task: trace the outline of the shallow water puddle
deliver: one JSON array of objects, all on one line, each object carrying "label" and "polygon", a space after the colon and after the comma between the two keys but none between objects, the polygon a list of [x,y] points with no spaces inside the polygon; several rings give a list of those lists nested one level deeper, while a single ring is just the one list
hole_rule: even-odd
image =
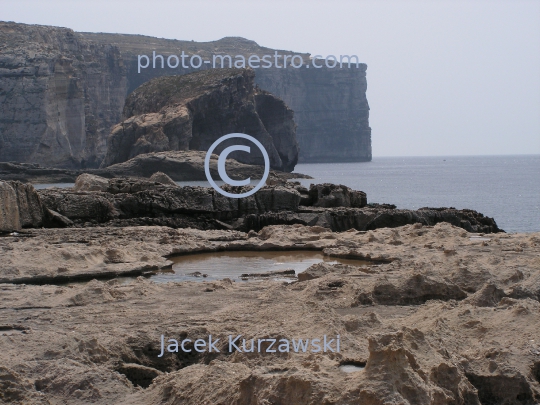
[{"label": "shallow water puddle", "polygon": [[[294,270],[295,274],[302,272],[312,265],[323,261],[332,264],[340,263],[359,266],[373,263],[359,260],[342,259],[325,256],[320,252],[312,251],[237,251],[235,252],[217,252],[187,255],[174,257],[169,260],[174,262],[171,272],[163,272],[151,277],[152,281],[158,282],[185,281],[199,281],[220,280],[226,278],[236,281],[246,281],[267,279],[286,280],[291,281],[295,279],[294,274],[279,274],[287,270]],[[243,278],[242,275],[250,275]]]}]

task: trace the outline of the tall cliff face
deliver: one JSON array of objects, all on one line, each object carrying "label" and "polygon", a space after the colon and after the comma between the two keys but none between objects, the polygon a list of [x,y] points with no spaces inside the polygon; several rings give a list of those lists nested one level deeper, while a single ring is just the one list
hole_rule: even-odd
[{"label": "tall cliff face", "polygon": [[[170,150],[195,150],[206,151],[221,136],[234,132],[247,133],[259,140],[269,154],[271,168],[286,171],[292,171],[298,160],[298,144],[295,137],[296,126],[293,119],[293,113],[282,100],[267,92],[256,90],[254,84],[254,72],[250,69],[211,69],[180,76],[163,77],[154,79],[139,87],[127,98],[124,110],[124,121],[114,127],[108,141],[108,149],[102,167],[126,161],[140,154]],[[233,152],[230,156],[241,162],[253,164],[264,164],[262,154],[249,142],[236,141],[224,142],[216,149],[216,154],[228,145],[243,143],[252,147],[251,153]]]},{"label": "tall cliff face", "polygon": [[299,162],[347,162],[372,161],[371,130],[369,126],[369,107],[366,95],[367,84],[366,79],[367,64],[359,64],[358,68],[329,69],[325,67],[320,69],[307,68],[257,69],[256,81],[259,86],[281,98],[295,113],[295,120],[298,126],[296,135],[300,147]]},{"label": "tall cliff face", "polygon": [[97,167],[105,154],[106,146],[105,141],[111,125],[119,121],[127,89],[126,70],[119,49],[112,45],[97,43],[84,39],[70,29],[0,22],[0,161],[30,162],[59,167]]}]

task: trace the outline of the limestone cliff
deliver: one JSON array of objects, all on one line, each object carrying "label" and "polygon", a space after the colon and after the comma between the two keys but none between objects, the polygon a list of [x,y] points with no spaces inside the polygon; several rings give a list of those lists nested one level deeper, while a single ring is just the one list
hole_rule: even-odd
[{"label": "limestone cliff", "polygon": [[[298,160],[298,144],[295,137],[295,125],[292,112],[283,101],[267,92],[256,91],[254,84],[254,72],[250,69],[211,69],[180,76],[172,76],[153,79],[137,89],[127,98],[124,110],[124,121],[114,127],[108,141],[108,149],[102,167],[126,161],[140,154],[170,150],[194,150],[205,151],[220,137],[227,134],[237,132],[249,134],[259,140],[269,154],[271,168],[291,172]],[[230,156],[243,163],[263,164],[262,154],[252,145],[252,153],[234,152]],[[231,144],[243,143],[236,140],[230,143],[224,142],[218,147],[217,152]],[[246,146],[252,144],[246,141]]]},{"label": "limestone cliff", "polygon": [[84,39],[70,29],[0,22],[0,161],[30,162],[59,167],[90,167],[99,165],[105,151],[105,140],[112,124],[119,121],[127,89],[126,71],[119,49],[113,45],[95,43]]},{"label": "limestone cliff", "polygon": [[366,95],[367,84],[366,77],[367,64],[359,64],[359,68],[329,69],[325,67],[318,69],[296,69],[292,68],[282,69],[258,69],[256,81],[259,86],[281,98],[295,113],[295,120],[297,124],[297,137],[300,148],[299,161],[316,163],[321,162],[347,162],[372,161],[371,130],[369,126],[369,107]]}]

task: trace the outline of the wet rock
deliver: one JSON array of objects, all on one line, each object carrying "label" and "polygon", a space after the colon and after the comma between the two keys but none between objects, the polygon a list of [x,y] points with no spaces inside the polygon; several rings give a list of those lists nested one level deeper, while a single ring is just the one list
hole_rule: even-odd
[{"label": "wet rock", "polygon": [[295,270],[291,269],[282,270],[260,273],[244,273],[240,275],[240,278],[244,280],[254,279],[261,278],[275,278],[280,277],[295,278]]}]

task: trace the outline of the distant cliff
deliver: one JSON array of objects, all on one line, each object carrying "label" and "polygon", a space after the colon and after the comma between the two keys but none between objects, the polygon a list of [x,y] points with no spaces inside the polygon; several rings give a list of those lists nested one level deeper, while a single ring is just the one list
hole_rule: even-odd
[{"label": "distant cliff", "polygon": [[[267,92],[255,89],[254,80],[255,75],[253,69],[210,69],[179,76],[171,76],[152,79],[138,88],[128,96],[124,110],[124,121],[113,127],[108,143],[108,148],[102,167],[124,162],[140,154],[173,150],[193,150],[206,151],[219,138],[224,135],[237,132],[249,134],[261,142],[269,156],[271,168],[284,171],[292,171],[298,160],[298,144],[295,137],[296,125],[293,119],[293,111],[287,107],[283,101]],[[242,152],[233,152],[230,156],[243,163],[264,165],[262,154],[249,141],[247,144],[254,149],[249,154]],[[216,150],[216,154],[231,144],[244,143],[237,140],[231,143],[223,142]]]},{"label": "distant cliff", "polygon": [[105,141],[112,125],[120,120],[127,89],[126,70],[119,49],[115,46],[87,41],[70,29],[0,22],[0,161],[32,162],[50,166],[71,167],[98,166],[105,152],[106,146]]},{"label": "distant cliff", "polygon": [[[358,68],[328,69],[324,67],[320,69],[297,69],[290,67],[286,69],[255,69],[256,76],[255,81],[261,88],[270,92],[283,100],[294,111],[297,128],[296,136],[300,145],[299,162],[332,162],[371,161],[372,156],[371,141],[371,129],[369,125],[369,106],[366,96],[367,83],[366,78],[367,65],[362,63]],[[227,37],[216,41],[200,42],[173,40],[137,35],[94,33],[80,33],[83,38],[104,44],[113,44],[121,50],[126,66],[129,92],[153,78],[165,75],[176,75],[190,72],[194,69],[171,69],[165,64],[165,68],[143,69],[138,74],[137,55],[141,54],[152,55],[153,51],[161,55],[179,54],[183,51],[188,54],[197,54],[208,58],[211,54],[254,55],[274,54],[274,49],[259,46],[256,42],[238,37]],[[281,55],[294,53],[290,51],[278,50]],[[309,60],[309,54],[302,54],[304,60]]]},{"label": "distant cliff", "polygon": [[[71,29],[0,22],[0,161],[30,162],[50,166],[74,168],[99,166],[106,154],[106,141],[112,127],[121,121],[126,96],[142,84],[158,76],[189,73],[191,69],[147,69],[137,74],[137,54],[151,55],[153,50],[164,55],[182,52],[206,56],[212,54],[273,54],[274,50],[262,47],[251,41],[241,38],[226,38],[216,41],[199,43],[133,35],[90,33],[75,33]],[[357,69],[256,69],[255,82],[262,88],[282,99],[295,113],[300,162],[345,161],[371,161],[371,132],[368,121],[369,109],[366,97],[366,64]],[[282,54],[292,53],[287,51],[278,51]]]}]

